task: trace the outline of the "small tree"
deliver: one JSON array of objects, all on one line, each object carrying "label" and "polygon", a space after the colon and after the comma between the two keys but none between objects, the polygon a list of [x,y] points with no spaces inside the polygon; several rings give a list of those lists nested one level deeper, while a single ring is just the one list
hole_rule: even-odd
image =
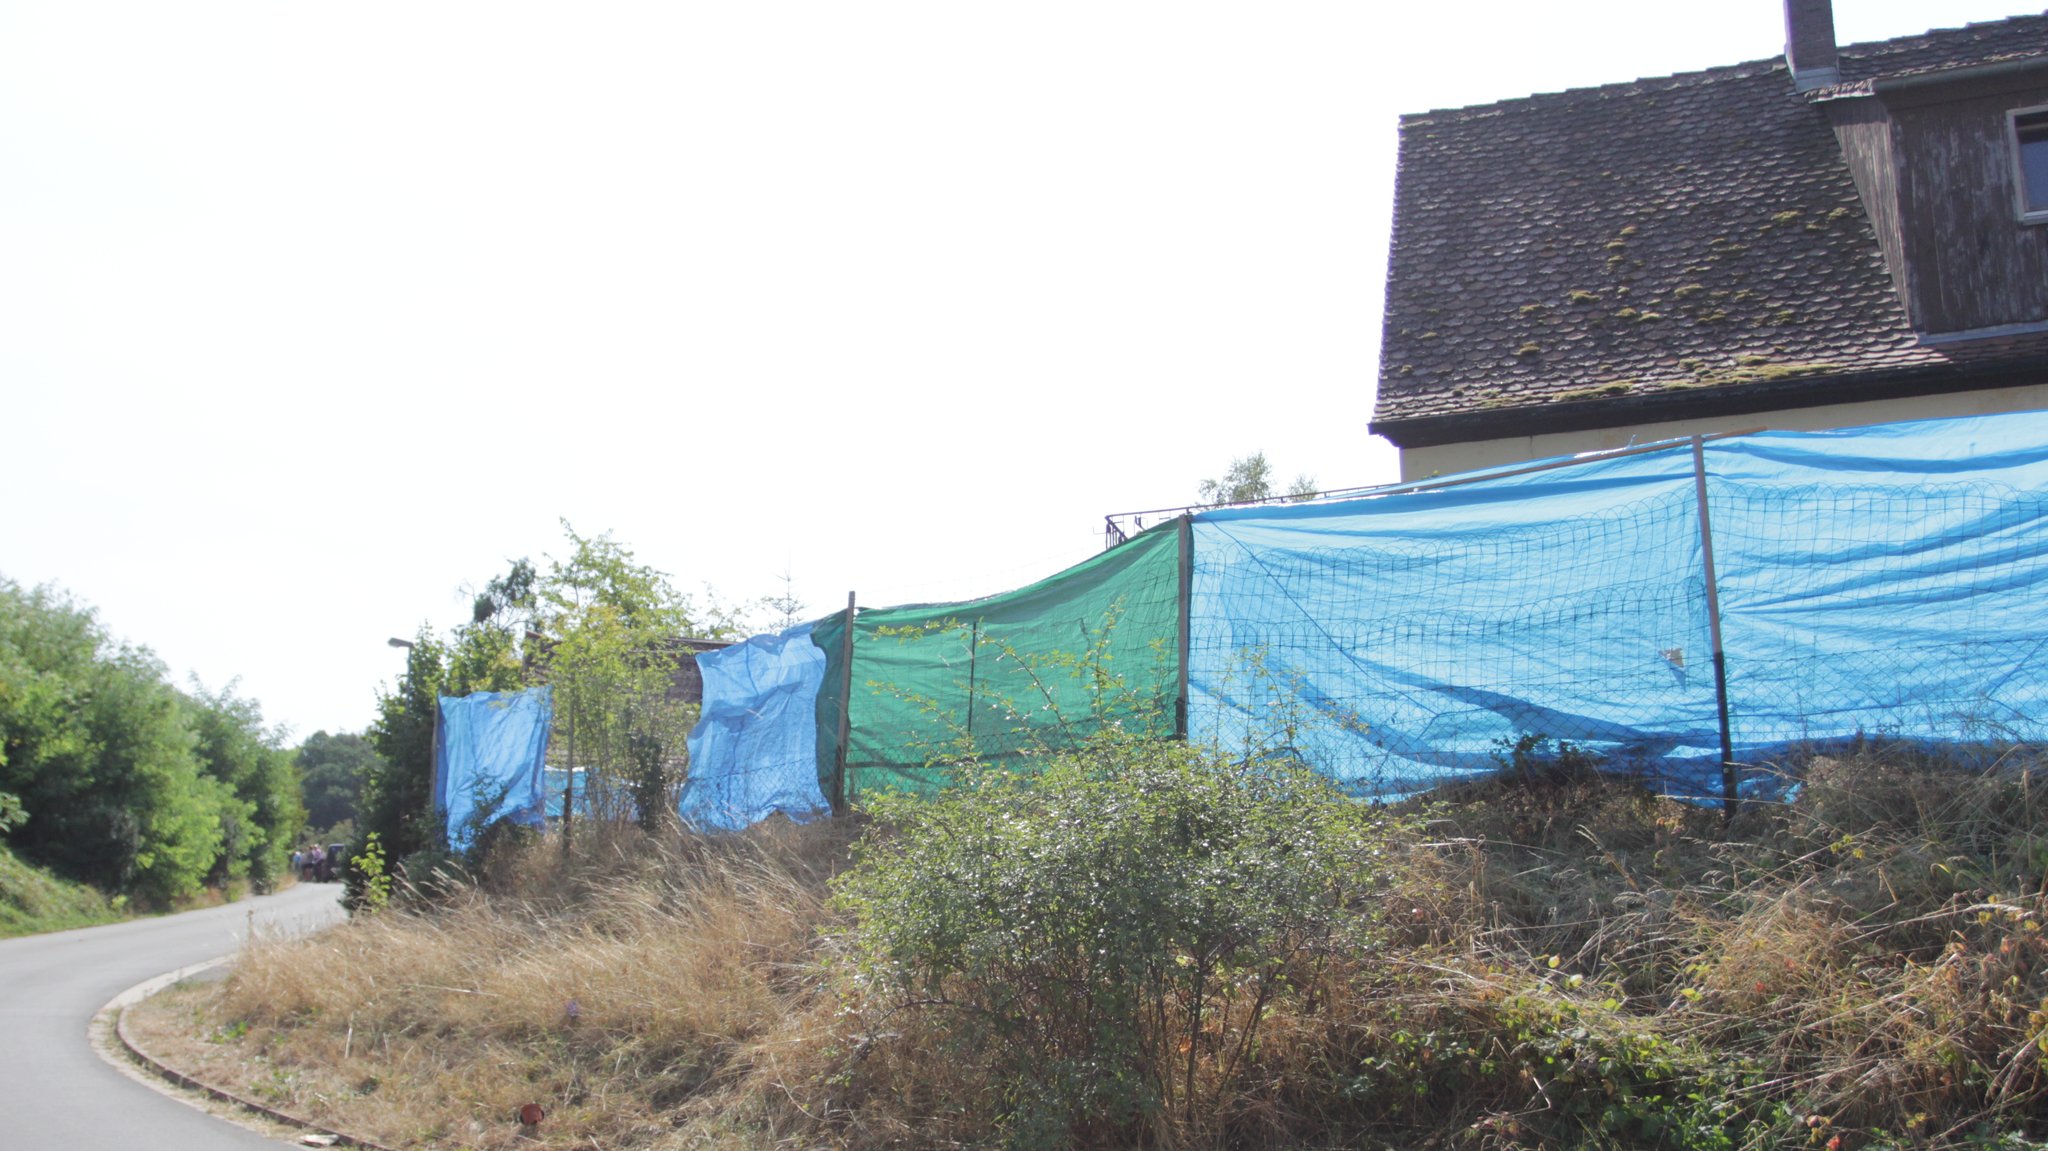
[{"label": "small tree", "polygon": [[[1261,450],[1246,457],[1235,459],[1221,479],[1204,479],[1197,488],[1203,504],[1220,505],[1258,502],[1274,498],[1273,469]],[[1317,494],[1316,480],[1311,476],[1304,474],[1297,476],[1284,494],[1297,501],[1310,498]]]},{"label": "small tree", "polygon": [[[445,831],[432,805],[433,749],[438,697],[548,685],[554,689],[554,727],[549,758],[567,768],[585,768],[610,793],[633,802],[650,828],[661,821],[685,775],[680,750],[696,709],[670,697],[677,664],[692,655],[681,641],[688,636],[724,637],[735,629],[732,615],[713,601],[701,609],[609,535],[581,536],[564,520],[569,552],[540,566],[522,558],[473,594],[470,616],[444,643],[424,624],[408,650],[406,669],[393,690],[379,697],[379,715],[364,736],[374,755],[363,769],[355,829],[357,851],[375,838],[385,859],[399,863],[427,849],[442,849]],[[360,902],[363,878],[351,875],[351,897]]]},{"label": "small tree", "polygon": [[358,854],[374,836],[390,858],[399,859],[430,845],[438,846],[432,801],[433,746],[439,697],[447,683],[447,650],[423,624],[407,650],[406,669],[391,692],[379,694],[377,715],[366,735],[378,758],[364,778],[351,854]]},{"label": "small tree", "polygon": [[[351,854],[361,851],[374,835],[387,859],[399,862],[422,851],[444,849],[445,831],[432,797],[434,743],[440,696],[462,696],[477,691],[509,691],[521,688],[521,665],[501,630],[473,625],[458,629],[452,645],[437,641],[428,626],[422,625],[407,651],[406,669],[393,690],[378,697],[378,716],[365,735],[376,756],[363,778]],[[352,869],[348,880],[351,903],[361,900],[361,879]]]},{"label": "small tree", "polygon": [[806,622],[806,604],[795,594],[793,577],[787,569],[778,577],[783,589],[777,594],[761,599],[761,606],[770,613],[768,627],[776,631],[782,631]]},{"label": "small tree", "polygon": [[563,523],[573,548],[565,559],[552,559],[538,590],[537,625],[546,647],[541,673],[555,688],[556,741],[574,789],[576,768],[591,769],[584,786],[616,776],[629,777],[629,748],[651,727],[665,726],[667,708],[654,702],[666,695],[674,643],[687,624],[687,614],[664,574],[636,562],[631,551],[606,535],[585,538]]}]

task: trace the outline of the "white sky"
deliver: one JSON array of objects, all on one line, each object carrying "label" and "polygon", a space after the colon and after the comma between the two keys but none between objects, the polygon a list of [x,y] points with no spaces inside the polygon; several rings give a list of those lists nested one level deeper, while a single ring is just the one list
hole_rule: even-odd
[{"label": "white sky", "polygon": [[[468,585],[561,547],[560,517],[590,535],[608,530],[688,590],[708,583],[729,601],[777,593],[785,569],[811,609],[964,598],[1028,583],[1096,552],[1104,513],[1182,504],[1237,456],[1264,449],[1283,482],[1304,471],[1331,488],[1394,479],[1393,450],[1368,438],[1399,114],[1772,57],[1784,43],[1777,0],[1426,4],[1126,2],[349,3],[0,0],[0,574],[27,585],[53,580],[98,609],[106,626],[216,689],[232,679],[297,737],[364,726],[402,658],[383,641],[465,617]],[[2027,12],[2009,0],[1836,0],[1843,43]]]}]

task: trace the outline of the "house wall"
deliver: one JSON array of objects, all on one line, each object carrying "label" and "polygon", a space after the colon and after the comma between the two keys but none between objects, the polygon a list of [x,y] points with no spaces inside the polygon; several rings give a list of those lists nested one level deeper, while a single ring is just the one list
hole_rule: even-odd
[{"label": "house wall", "polygon": [[1785,430],[1818,430],[1906,420],[2043,410],[2043,433],[2048,436],[2048,382],[2035,385],[1879,401],[1761,412],[1731,417],[1679,421],[1490,440],[1402,450],[1400,460],[1402,480],[1418,480],[1494,466],[1614,448],[1698,434],[1766,428]]},{"label": "house wall", "polygon": [[1964,84],[1889,98],[1897,176],[1898,217],[1912,322],[1917,330],[1930,333],[1960,332],[2048,320],[2048,225],[2019,222],[2013,152],[2006,114],[2016,108],[2048,105],[2048,82],[2037,78],[2031,84]]}]

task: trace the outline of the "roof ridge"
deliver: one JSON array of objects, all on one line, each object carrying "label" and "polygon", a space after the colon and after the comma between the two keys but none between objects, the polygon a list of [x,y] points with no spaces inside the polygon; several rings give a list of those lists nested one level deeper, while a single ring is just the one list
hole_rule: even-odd
[{"label": "roof ridge", "polygon": [[2028,22],[2048,23],[2048,10],[2040,13],[2026,13],[1985,21],[1973,21],[1957,26],[1933,28],[1914,33],[1882,40],[1863,41],[1840,46],[1837,53],[1846,56],[1868,56],[1872,50],[1882,49],[1894,52],[1920,46],[1917,42],[1974,31],[2002,27],[2008,27]]},{"label": "roof ridge", "polygon": [[1426,111],[1400,114],[1400,121],[1497,112],[1528,105],[1550,104],[1574,98],[1619,93],[1648,86],[1667,88],[1688,87],[1728,80],[1746,80],[1771,71],[1786,71],[1786,64],[1781,56],[1694,70],[1525,95],[1485,103],[1433,109]]},{"label": "roof ridge", "polygon": [[[1572,98],[1613,94],[1644,86],[1689,87],[1728,80],[1750,79],[1764,71],[1786,71],[1783,55],[1673,73],[1523,95],[1495,101],[1402,114],[1399,121],[1403,122],[1508,111],[1527,106],[1545,105]],[[2048,11],[1967,23],[1953,28],[1937,28],[1881,40],[1863,41],[1843,46],[1837,50],[1843,58],[1868,64],[1890,56],[1936,46],[1942,39],[1972,33],[2037,24],[2048,30]],[[2048,44],[2041,51],[2048,55]]]}]

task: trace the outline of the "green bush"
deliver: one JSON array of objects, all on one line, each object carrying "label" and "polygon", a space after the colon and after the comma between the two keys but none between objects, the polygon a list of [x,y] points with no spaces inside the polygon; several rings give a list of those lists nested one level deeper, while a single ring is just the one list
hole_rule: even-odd
[{"label": "green bush", "polygon": [[1032,774],[963,771],[959,787],[929,799],[880,796],[870,801],[875,823],[838,887],[839,906],[853,916],[854,950],[877,1023],[866,1045],[916,1030],[993,1092],[994,1134],[1017,1146],[1114,1145],[1202,1136],[1259,1090],[1264,1024],[1282,1009],[1297,1019],[1327,1002],[1331,961],[1362,952],[1378,916],[1379,864],[1391,831],[1384,813],[1346,798],[1323,779],[1290,762],[1233,763],[1183,744],[1110,734],[1045,762]]},{"label": "green bush", "polygon": [[1796,1118],[1761,1089],[1769,1076],[1735,1050],[1707,1048],[1659,1029],[1659,1019],[1630,1015],[1612,998],[1600,1004],[1577,992],[1579,977],[1501,972],[1479,978],[1470,971],[1449,983],[1423,987],[1410,971],[1357,990],[1372,1002],[1355,1022],[1352,1051],[1329,1059],[1339,1074],[1333,1088],[1352,1108],[1351,1124],[1384,1131],[1393,1145],[1423,1145],[1443,1130],[1464,1130],[1483,1137],[1482,1146],[1715,1151],[1786,1145]]}]

